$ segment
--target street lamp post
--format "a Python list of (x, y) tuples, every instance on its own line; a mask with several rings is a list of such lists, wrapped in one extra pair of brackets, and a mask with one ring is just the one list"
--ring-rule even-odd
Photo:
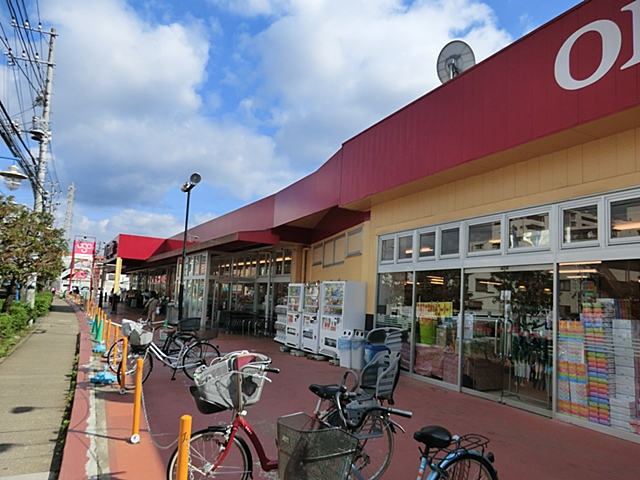
[(191, 190), (201, 181), (201, 176), (197, 173), (193, 173), (190, 177), (189, 181), (186, 182), (180, 187), (182, 192), (187, 193), (184, 236), (183, 242), (182, 259), (180, 279), (179, 289), (178, 310), (178, 319), (179, 321), (183, 319), (184, 281), (185, 273), (186, 252), (187, 242), (188, 222), (189, 216), (190, 194)]

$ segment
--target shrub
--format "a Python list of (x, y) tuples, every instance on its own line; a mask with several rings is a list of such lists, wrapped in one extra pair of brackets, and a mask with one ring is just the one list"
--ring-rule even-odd
[(37, 293), (35, 297), (34, 308), (34, 317), (36, 318), (41, 317), (45, 315), (49, 312), (53, 297), (51, 292)]
[(22, 302), (16, 302), (14, 301), (9, 309), (9, 314), (13, 320), (12, 322), (17, 331), (18, 331), (26, 327), (29, 320), (32, 318), (30, 310), (27, 305)]

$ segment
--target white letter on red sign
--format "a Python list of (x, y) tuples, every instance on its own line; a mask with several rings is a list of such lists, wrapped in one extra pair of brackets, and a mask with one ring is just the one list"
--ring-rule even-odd
[[(557, 83), (563, 88), (567, 90), (577, 90), (593, 84), (602, 78), (611, 68), (617, 59), (621, 46), (622, 39), (620, 30), (614, 22), (609, 20), (597, 20), (583, 27), (577, 31), (567, 39), (560, 49), (556, 58), (554, 72)], [(594, 73), (589, 77), (583, 80), (577, 80), (572, 77), (570, 70), (570, 55), (572, 47), (579, 38), (587, 32), (596, 32), (601, 36), (602, 42), (602, 56), (600, 64)]]
[(632, 26), (633, 48), (633, 57), (621, 67), (621, 70), (640, 63), (640, 24), (637, 19), (640, 15), (640, 2), (637, 0), (632, 3), (622, 8), (621, 11), (630, 11), (632, 14)]

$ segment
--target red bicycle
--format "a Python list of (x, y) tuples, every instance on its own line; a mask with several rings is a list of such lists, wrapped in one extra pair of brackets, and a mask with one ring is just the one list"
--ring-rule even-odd
[[(250, 448), (239, 432), (244, 432), (258, 455), (260, 466), (264, 471), (278, 470), (281, 479), (333, 480), (345, 479), (350, 476), (357, 479), (363, 478), (353, 464), (360, 447), (359, 439), (345, 429), (330, 425), (317, 418), (301, 413), (278, 418), (278, 447), (280, 460), (268, 458), (258, 436), (245, 417), (244, 407), (259, 401), (265, 381), (269, 381), (266, 373), (279, 373), (279, 369), (270, 366), (271, 359), (263, 354), (244, 352), (235, 352), (213, 360), (212, 366), (199, 368), (194, 376), (196, 384), (189, 389), (200, 412), (204, 414), (212, 414), (231, 409), (233, 417), (230, 424), (222, 426), (210, 426), (193, 434), (190, 439), (189, 458), (189, 479), (219, 478), (245, 480), (253, 477), (253, 461)], [(412, 413), (377, 405), (364, 411), (360, 421), (349, 425), (350, 429), (357, 430), (373, 410), (410, 417)], [(177, 448), (172, 455), (168, 465), (167, 478), (173, 480), (177, 477)]]

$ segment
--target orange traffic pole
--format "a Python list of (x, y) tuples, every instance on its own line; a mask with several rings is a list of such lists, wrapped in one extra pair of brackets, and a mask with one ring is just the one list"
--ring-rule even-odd
[(115, 364), (115, 361), (118, 357), (118, 350), (119, 350), (117, 342), (118, 342), (119, 332), (119, 326), (115, 324), (114, 333), (114, 346), (113, 353), (112, 357)]
[(130, 440), (132, 444), (136, 444), (140, 442), (139, 428), (140, 420), (140, 410), (142, 395), (142, 384), (143, 362), (144, 364), (143, 358), (138, 358), (136, 365), (135, 388), (134, 405), (133, 418), (132, 435)]
[(123, 394), (125, 393), (125, 384), (127, 365), (128, 341), (126, 337), (123, 338), (122, 353), (122, 357), (120, 371), (120, 385), (121, 389), (120, 393)]
[(191, 415), (183, 415), (180, 420), (180, 427), (178, 447), (177, 475), (175, 480), (188, 480), (189, 454), (189, 447), (191, 431), (192, 419)]
[(105, 347), (107, 351), (110, 348), (111, 344), (111, 320), (109, 319), (108, 318), (106, 332), (106, 336)]

